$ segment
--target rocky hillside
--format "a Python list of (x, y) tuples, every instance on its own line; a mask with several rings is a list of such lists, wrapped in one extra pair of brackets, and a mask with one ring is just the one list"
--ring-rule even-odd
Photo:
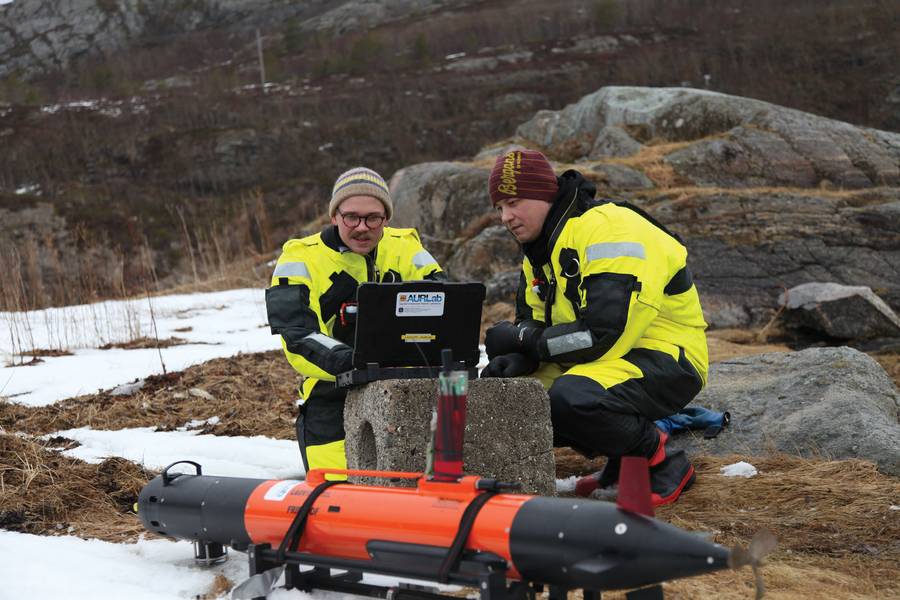
[(473, 0), (330, 1), (316, 0), (297, 2), (286, 0), (192, 0), (188, 2), (169, 0), (69, 0), (62, 2), (51, 0), (16, 0), (0, 8), (4, 21), (0, 38), (0, 78), (22, 70), (32, 76), (65, 68), (81, 57), (119, 51), (148, 44), (155, 45), (195, 31), (214, 30), (224, 31), (273, 26), (287, 20), (296, 21), (303, 32), (326, 30), (340, 34), (412, 17), (418, 17), (457, 6), (472, 4)]
[[(403, 167), (427, 161), (470, 159), (486, 144), (512, 136), (541, 109), (555, 111), (610, 84), (659, 87), (684, 86), (755, 98), (880, 130), (900, 128), (899, 5), (874, 0), (803, 3), (623, 0), (377, 1), (306, 2), (262, 1), (15, 0), (0, 7), (0, 97), (0, 268), (18, 275), (0, 294), (4, 306), (47, 305), (222, 277), (237, 259), (255, 255), (263, 263), (286, 237), (313, 226), (336, 173), (362, 162), (389, 176)], [(828, 156), (792, 163), (819, 140), (791, 152), (778, 139), (778, 127), (744, 106), (710, 131), (722, 138), (682, 150), (664, 164), (653, 163), (663, 140), (674, 145), (700, 140), (692, 114), (657, 130), (628, 125), (625, 139), (614, 128), (553, 157), (561, 161), (621, 154), (604, 164), (602, 175), (611, 193), (624, 194), (653, 185), (647, 199), (662, 200), (660, 191), (692, 182), (710, 194), (718, 187), (735, 190), (716, 207), (742, 202), (747, 186), (776, 185), (789, 197), (799, 189), (860, 187), (891, 173), (880, 154), (850, 170)], [(777, 172), (767, 162), (746, 163), (744, 147), (776, 152)], [(738, 312), (715, 322), (737, 323), (758, 318)], [(713, 169), (711, 160), (735, 153), (726, 170)], [(265, 277), (260, 269), (243, 271), (252, 286)], [(261, 33), (263, 85), (255, 30)], [(703, 241), (716, 254), (716, 234)], [(850, 208), (863, 210), (858, 197)]]

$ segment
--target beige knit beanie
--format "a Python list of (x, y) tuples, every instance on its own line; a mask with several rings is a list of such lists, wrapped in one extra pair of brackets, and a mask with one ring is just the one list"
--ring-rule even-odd
[(353, 196), (373, 196), (384, 204), (387, 219), (391, 218), (393, 210), (392, 202), (388, 186), (384, 179), (376, 172), (364, 167), (355, 167), (341, 174), (335, 182), (329, 206), (329, 216), (333, 217), (342, 201)]

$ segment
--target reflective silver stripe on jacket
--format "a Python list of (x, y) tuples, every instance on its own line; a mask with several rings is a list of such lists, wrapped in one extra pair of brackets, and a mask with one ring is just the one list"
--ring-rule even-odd
[(587, 260), (590, 261), (601, 259), (608, 259), (622, 257), (631, 257), (641, 259), (646, 259), (644, 246), (636, 242), (610, 242), (606, 243), (599, 243), (589, 246), (586, 251)]
[(310, 274), (305, 263), (301, 262), (285, 262), (277, 265), (274, 272), (274, 277), (290, 277), (290, 276), (310, 278)]
[(325, 335), (319, 332), (314, 332), (304, 337), (304, 339), (310, 339), (324, 346), (330, 350), (342, 345), (342, 343), (335, 339)]
[(412, 260), (415, 267), (418, 268), (422, 268), (429, 265), (437, 263), (436, 259), (428, 252), (426, 250), (422, 250), (415, 255)]
[(555, 356), (562, 355), (567, 353), (592, 347), (593, 341), (590, 333), (586, 331), (580, 331), (563, 335), (558, 337), (547, 339), (547, 345), (549, 354), (551, 358)]

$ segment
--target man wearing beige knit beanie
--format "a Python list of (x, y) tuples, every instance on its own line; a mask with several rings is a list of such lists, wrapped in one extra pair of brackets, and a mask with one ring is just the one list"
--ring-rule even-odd
[(387, 227), (394, 212), (390, 189), (379, 173), (364, 167), (355, 167), (336, 178), (328, 208), (331, 223), (321, 232), (299, 239), (288, 240), (278, 261), (266, 297), (269, 322), (273, 334), (279, 334), (287, 360), (303, 378), (299, 394), (300, 409), (296, 429), (305, 468), (347, 468), (344, 447), (343, 410), (346, 391), (333, 385), (337, 375), (351, 369), (355, 329), (356, 290), (363, 282), (394, 282), (425, 279), (442, 280), (445, 276), (437, 262), (423, 247), (416, 230)]

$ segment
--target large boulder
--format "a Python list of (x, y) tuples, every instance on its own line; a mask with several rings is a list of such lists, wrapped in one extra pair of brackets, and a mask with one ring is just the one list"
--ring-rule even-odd
[(764, 454), (773, 450), (803, 456), (822, 456), (836, 459), (859, 458), (872, 461), (885, 473), (900, 476), (900, 394), (883, 369), (869, 356), (847, 347), (809, 349), (798, 352), (766, 354), (734, 358), (711, 365), (708, 385), (695, 400), (695, 404), (731, 413), (731, 425), (711, 441), (691, 434), (673, 436), (672, 447), (683, 448), (694, 454)]
[[(429, 240), (451, 242), (461, 236), (477, 234), (492, 211), (488, 197), (487, 186), (489, 170), (458, 163), (443, 162), (417, 164), (397, 171), (390, 180), (394, 210), (392, 225), (400, 227), (415, 227), (422, 236), (430, 250)], [(440, 261), (445, 258), (440, 249), (432, 250)]]
[(612, 127), (622, 128), (638, 141), (696, 142), (673, 152), (667, 158), (678, 174), (698, 185), (783, 185), (815, 186), (828, 183), (847, 188), (900, 184), (900, 134), (872, 130), (752, 99), (688, 88), (605, 87), (558, 111), (541, 111), (517, 129), (517, 135), (529, 145), (536, 146), (558, 160), (571, 161), (600, 154), (593, 149)]
[(499, 273), (508, 271), (521, 264), (522, 260), (522, 251), (519, 245), (505, 227), (496, 225), (488, 227), (459, 248), (446, 263), (444, 267), (451, 279), (460, 280), (486, 281)]
[(868, 286), (849, 286), (832, 283), (811, 282), (794, 287), (786, 291), (779, 300), (785, 310), (779, 316), (779, 324), (784, 329), (813, 337), (846, 340), (867, 340), (877, 338), (900, 338), (900, 318)]

